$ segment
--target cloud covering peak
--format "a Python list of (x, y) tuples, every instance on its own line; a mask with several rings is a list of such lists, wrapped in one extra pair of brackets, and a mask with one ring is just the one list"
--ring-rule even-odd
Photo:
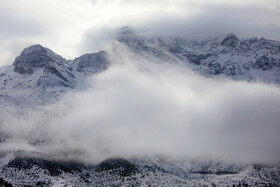
[(164, 35), (181, 36), (193, 39), (202, 39), (224, 35), (228, 33), (235, 33), (241, 37), (249, 37), (254, 36), (280, 40), (279, 36), (280, 28), (278, 18), (280, 17), (279, 2), (275, 0), (268, 1), (262, 0), (253, 1), (253, 0), (224, 1), (220, 0), (209, 1), (201, 0), (158, 0), (154, 1), (138, 0), (118, 0), (114, 1), (100, 0), (63, 0), (59, 1), (51, 0), (43, 0), (39, 2), (35, 0), (28, 0), (24, 1), (17, 0), (13, 1), (2, 1), (0, 4), (0, 38), (2, 42), (0, 60), (0, 65), (6, 65), (11, 64), (13, 60), (20, 52), (23, 48), (32, 44), (39, 43), (52, 49), (68, 59), (71, 59), (87, 52), (94, 52), (103, 48), (103, 44), (112, 39), (122, 26), (128, 25), (133, 28), (139, 33), (151, 35)]

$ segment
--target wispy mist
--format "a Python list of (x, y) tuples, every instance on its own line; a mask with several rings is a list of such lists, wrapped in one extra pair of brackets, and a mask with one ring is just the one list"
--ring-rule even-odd
[[(113, 64), (109, 69), (87, 80), (90, 86), (86, 89), (69, 93), (60, 102), (28, 111), (23, 111), (20, 115), (12, 109), (6, 109), (1, 112), (1, 132), (10, 136), (11, 140), (7, 143), (1, 145), (0, 150), (25, 150), (32, 151), (58, 159), (80, 159), (84, 161), (96, 162), (112, 156), (129, 157), (165, 156), (176, 159), (198, 158), (209, 159), (226, 159), (246, 161), (278, 161), (280, 153), (280, 114), (280, 90), (278, 86), (219, 79), (209, 79), (202, 77), (179, 65), (164, 63), (156, 63), (158, 59), (144, 58), (127, 50), (116, 42), (109, 51), (109, 55)], [(27, 143), (31, 140), (46, 140), (47, 144), (35, 147)]]

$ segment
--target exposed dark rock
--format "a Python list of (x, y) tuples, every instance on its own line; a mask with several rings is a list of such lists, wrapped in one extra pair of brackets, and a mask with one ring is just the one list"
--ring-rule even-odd
[(96, 170), (100, 172), (102, 171), (106, 171), (111, 172), (114, 174), (117, 174), (121, 176), (130, 176), (138, 172), (138, 170), (136, 166), (128, 161), (124, 159), (118, 158), (114, 158), (116, 159), (108, 159), (102, 162), (96, 166)]
[(236, 47), (237, 44), (239, 40), (236, 35), (232, 34), (227, 35), (222, 41), (221, 44), (223, 46), (232, 47)]
[(0, 179), (0, 187), (11, 187), (14, 186), (10, 183), (1, 178)]
[(41, 187), (46, 186), (51, 186), (50, 183), (49, 185), (47, 181), (38, 181), (37, 183), (36, 181), (36, 186), (43, 186)]
[(50, 65), (48, 65), (47, 68), (45, 68), (44, 72), (46, 73), (50, 73), (55, 75), (58, 76), (58, 77), (66, 82), (70, 82), (69, 81), (64, 75), (61, 74), (63, 73), (60, 72), (54, 67)]
[(40, 68), (44, 67), (52, 62), (59, 63), (63, 63), (66, 61), (62, 57), (56, 54), (49, 49), (46, 48), (40, 45), (34, 45), (24, 49), (20, 56), (18, 56), (13, 64), (14, 66), (14, 71), (23, 74), (32, 74), (36, 68)]
[(218, 171), (214, 172), (206, 170), (201, 170), (203, 171), (192, 172), (196, 174), (208, 175), (212, 174), (217, 175), (224, 175), (237, 174), (237, 172), (231, 171)]
[(208, 65), (210, 72), (214, 75), (218, 75), (224, 73), (224, 69), (221, 65), (221, 64), (217, 62), (212, 62), (214, 63), (209, 63)]
[(57, 86), (68, 87), (73, 88), (74, 86), (68, 81), (64, 81), (63, 79), (59, 79), (53, 76), (48, 76), (48, 74), (45, 74), (41, 76), (40, 77), (37, 82), (36, 85), (38, 88), (39, 86), (46, 87), (59, 87)]
[(255, 61), (254, 67), (258, 69), (261, 69), (265, 71), (265, 70), (269, 70), (273, 68), (275, 66), (276, 62), (274, 61), (272, 60), (274, 59), (270, 59), (266, 56), (264, 55), (262, 56)]
[(77, 162), (59, 161), (48, 160), (39, 158), (31, 158), (23, 157), (19, 157), (14, 159), (7, 164), (7, 168), (8, 167), (20, 169), (30, 169), (35, 166), (48, 171), (50, 176), (57, 176), (64, 172), (70, 173), (81, 172), (82, 169), (86, 167), (85, 165)]
[(103, 51), (100, 52), (91, 54), (87, 54), (83, 55), (82, 56), (75, 59), (74, 58), (74, 63), (78, 72), (93, 73), (101, 72), (101, 71), (105, 70), (109, 66), (109, 62), (107, 57), (107, 53)]
[(209, 54), (189, 54), (185, 55), (189, 62), (197, 65), (200, 65), (202, 60), (206, 59), (210, 56), (212, 55)]

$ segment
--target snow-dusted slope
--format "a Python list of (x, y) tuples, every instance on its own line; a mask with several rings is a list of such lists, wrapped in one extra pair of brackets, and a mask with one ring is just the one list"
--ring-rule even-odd
[(2, 67), (0, 69), (0, 101), (2, 105), (5, 104), (21, 105), (28, 104), (45, 104), (59, 100), (63, 93), (74, 89), (79, 83), (83, 82), (87, 75), (88, 75), (102, 71), (107, 68), (108, 64), (105, 52), (100, 52), (96, 54), (87, 54), (75, 59), (74, 61), (68, 61), (56, 54), (51, 50), (40, 45), (35, 45), (24, 49), (20, 56), (15, 59), (13, 65)]
[(235, 80), (256, 81), (279, 84), (280, 78), (280, 42), (276, 41), (268, 40), (264, 38), (259, 38), (239, 39), (234, 34), (230, 34), (224, 38), (201, 41), (191, 41), (180, 38), (151, 38), (138, 36), (135, 34), (128, 28), (124, 28), (120, 34), (118, 40), (125, 45), (138, 54), (154, 56), (173, 62), (178, 60), (182, 61), (193, 70), (207, 77), (224, 76), (231, 78)]
[(98, 164), (88, 164), (72, 161), (63, 161), (49, 160), (40, 158), (23, 156), (23, 153), (15, 153), (14, 155), (10, 154), (4, 154), (0, 155), (2, 161), (0, 171), (0, 187), (1, 185), (1, 179), (7, 183), (16, 186), (21, 186), (25, 185), (30, 186), (113, 186), (235, 186), (279, 186), (280, 178), (280, 166), (275, 166), (256, 164), (236, 164), (221, 162), (208, 162), (180, 161), (174, 162), (160, 158), (140, 160), (138, 159), (132, 159), (128, 160), (119, 158), (114, 158), (106, 160)]

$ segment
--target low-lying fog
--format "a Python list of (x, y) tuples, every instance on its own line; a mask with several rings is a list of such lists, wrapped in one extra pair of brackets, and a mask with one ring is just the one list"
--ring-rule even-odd
[[(80, 159), (84, 161), (97, 162), (109, 157), (144, 157), (161, 156), (176, 159), (191, 159), (196, 158), (247, 161), (279, 161), (280, 145), (280, 90), (279, 86), (228, 80), (224, 78), (208, 79), (194, 73), (183, 66), (166, 63), (154, 63), (159, 59), (147, 58), (142, 58), (120, 46), (115, 45), (108, 51), (113, 64), (107, 70), (88, 79), (89, 88), (66, 94), (62, 101), (46, 106), (39, 107), (35, 110), (27, 110), (23, 115), (19, 115), (11, 108), (7, 108), (0, 114), (1, 122), (1, 132), (7, 134), (12, 137), (9, 142), (1, 145), (0, 150), (19, 150), (32, 151), (58, 159)], [(27, 143), (29, 139), (48, 140), (46, 145), (35, 147)]]

